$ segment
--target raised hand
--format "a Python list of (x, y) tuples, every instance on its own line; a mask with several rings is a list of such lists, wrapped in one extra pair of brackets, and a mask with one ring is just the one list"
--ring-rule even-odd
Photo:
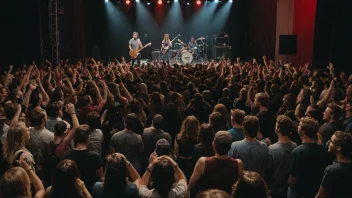
[(86, 188), (84, 182), (78, 178), (76, 178), (75, 187), (79, 192), (81, 192), (85, 190)]
[(66, 103), (65, 109), (66, 107), (65, 111), (69, 113), (70, 115), (75, 113), (75, 107), (72, 103), (68, 103), (67, 105)]

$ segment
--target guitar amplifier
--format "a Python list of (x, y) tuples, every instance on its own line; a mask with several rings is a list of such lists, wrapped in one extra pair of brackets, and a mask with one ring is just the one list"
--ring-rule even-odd
[(155, 61), (159, 62), (160, 60), (160, 52), (161, 54), (160, 50), (154, 50), (156, 51), (152, 51), (152, 61), (155, 62)]
[(220, 59), (225, 58), (225, 60), (230, 59), (231, 62), (231, 46), (224, 45), (226, 46), (213, 46), (212, 53), (212, 59), (215, 59), (213, 60), (218, 61)]

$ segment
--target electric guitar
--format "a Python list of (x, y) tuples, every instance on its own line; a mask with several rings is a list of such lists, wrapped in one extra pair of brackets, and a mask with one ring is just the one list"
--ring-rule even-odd
[[(170, 46), (169, 45), (166, 47), (162, 46), (162, 48), (161, 53), (164, 54), (166, 53)], [(171, 43), (177, 38), (182, 35), (178, 34), (175, 38), (170, 41)]]
[(149, 43), (147, 44), (141, 48), (140, 49), (130, 50), (129, 54), (132, 59), (136, 59), (138, 56), (140, 51), (141, 51), (145, 48), (149, 46), (151, 46), (152, 43)]

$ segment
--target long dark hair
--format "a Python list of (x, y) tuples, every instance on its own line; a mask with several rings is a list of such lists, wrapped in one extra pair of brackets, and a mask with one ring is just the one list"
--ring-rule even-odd
[(168, 160), (166, 159), (160, 159), (160, 160), (155, 166), (151, 175), (151, 179), (153, 188), (155, 189), (162, 198), (167, 198), (170, 191), (175, 181), (174, 176), (174, 170), (172, 166)]
[(57, 166), (55, 170), (53, 175), (52, 192), (52, 198), (59, 198), (66, 197), (64, 198), (82, 197), (80, 193), (75, 189), (76, 178), (79, 178), (79, 173), (77, 164), (74, 161), (66, 159), (68, 160), (62, 160)]
[(126, 163), (123, 158), (116, 156), (118, 155), (113, 155), (109, 160), (106, 170), (105, 175), (103, 189), (102, 197), (105, 198), (117, 197), (123, 195), (125, 191), (127, 183), (126, 178), (127, 174), (127, 170)]

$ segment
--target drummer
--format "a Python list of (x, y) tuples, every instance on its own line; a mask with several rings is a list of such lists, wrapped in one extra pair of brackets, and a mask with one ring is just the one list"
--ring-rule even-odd
[(197, 42), (196, 41), (194, 36), (191, 36), (191, 39), (189, 43), (188, 44), (188, 49), (191, 50), (192, 50), (198, 46)]

